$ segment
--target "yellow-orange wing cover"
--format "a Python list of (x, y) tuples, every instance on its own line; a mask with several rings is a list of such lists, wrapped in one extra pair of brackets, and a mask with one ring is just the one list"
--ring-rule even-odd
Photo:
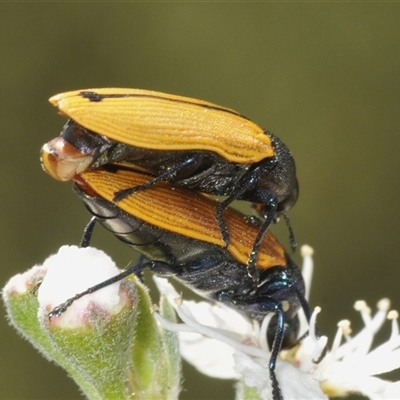
[(154, 150), (213, 151), (230, 162), (245, 164), (251, 164), (275, 155), (269, 136), (257, 125), (233, 110), (200, 100), (152, 91), (136, 89), (110, 88), (101, 89), (89, 89), (66, 92), (51, 97), (49, 101), (63, 113), (85, 128), (108, 138), (129, 145)]
[[(223, 247), (224, 243), (221, 237), (221, 232), (215, 216), (218, 203), (214, 200), (201, 194), (177, 187), (165, 182), (159, 182), (155, 186), (132, 194), (117, 203), (122, 210), (154, 226), (191, 238), (214, 244)], [(99, 169), (83, 173), (79, 176), (91, 190), (101, 197), (112, 202), (117, 191), (141, 185), (153, 178), (149, 176), (129, 169), (120, 169), (115, 172)], [(257, 227), (247, 222), (244, 216), (232, 209), (226, 209), (223, 214), (229, 233), (230, 240), (228, 250), (238, 261), (246, 265), (248, 261), (258, 231)], [(284, 249), (271, 233), (267, 232), (263, 239), (258, 253), (257, 264), (257, 269), (265, 269), (275, 266), (286, 266), (286, 259)]]

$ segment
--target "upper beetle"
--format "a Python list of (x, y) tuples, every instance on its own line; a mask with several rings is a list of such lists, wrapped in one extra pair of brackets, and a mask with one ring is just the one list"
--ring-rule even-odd
[[(151, 188), (127, 196), (116, 204), (113, 200), (114, 192), (145, 183), (151, 177), (128, 168), (114, 165), (76, 175), (74, 189), (88, 209), (103, 226), (118, 238), (144, 255), (150, 261), (131, 268), (110, 281), (114, 282), (131, 273), (137, 273), (147, 267), (157, 274), (174, 277), (208, 299), (215, 300), (234, 308), (246, 316), (261, 322), (267, 314), (274, 313), (275, 317), (268, 330), (268, 338), (271, 346), (271, 358), (269, 364), (274, 399), (281, 399), (281, 394), (275, 374), (275, 364), (281, 347), (292, 347), (297, 341), (298, 325), (297, 310), (302, 307), (308, 320), (310, 316), (309, 306), (304, 296), (304, 283), (300, 270), (269, 231), (262, 239), (256, 262), (259, 278), (256, 286), (246, 270), (246, 263), (257, 233), (257, 227), (246, 220), (242, 214), (230, 208), (223, 211), (231, 240), (228, 247), (224, 246), (219, 228), (214, 216), (218, 203), (209, 197), (162, 181)], [(88, 292), (93, 292), (92, 288), (67, 301), (52, 311), (51, 315), (58, 315), (76, 299)], [(96, 285), (95, 290), (107, 284)]]
[(133, 164), (145, 169), (155, 176), (143, 185), (115, 193), (115, 200), (119, 200), (128, 194), (151, 186), (162, 179), (194, 190), (220, 196), (229, 196), (217, 206), (216, 215), (225, 244), (229, 244), (229, 236), (222, 214), (223, 210), (235, 200), (240, 199), (261, 204), (260, 213), (265, 219), (261, 225), (248, 260), (248, 273), (256, 280), (257, 269), (255, 265), (256, 254), (265, 233), (277, 214), (289, 210), (295, 203), (299, 194), (294, 161), (289, 150), (280, 139), (233, 110), (200, 100), (157, 92), (137, 89), (104, 88), (73, 91), (60, 94), (50, 98), (50, 102), (69, 118), (59, 137), (44, 145), (42, 149), (42, 165), (47, 172), (58, 180), (70, 180), (77, 174), (109, 163), (122, 162)]

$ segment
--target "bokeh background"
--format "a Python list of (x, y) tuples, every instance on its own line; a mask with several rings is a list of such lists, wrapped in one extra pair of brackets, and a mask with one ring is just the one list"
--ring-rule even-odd
[[(0, 180), (1, 199), (0, 218), (1, 286), (13, 275), (41, 262), (63, 244), (76, 244), (89, 217), (68, 184), (57, 183), (41, 171), (38, 152), (42, 144), (57, 135), (65, 121), (46, 100), (52, 95), (66, 90), (113, 86), (153, 89), (207, 100), (235, 109), (276, 134), (290, 147), (296, 160), (301, 188), (298, 204), (289, 214), (299, 244), (307, 243), (314, 247), (316, 268), (310, 303), (323, 307), (319, 322), (322, 331), (333, 336), (337, 320), (351, 318), (355, 329), (360, 326), (359, 317), (351, 308), (356, 299), (366, 299), (373, 308), (381, 297), (390, 297), (393, 308), (400, 308), (399, 274), (400, 216), (398, 210), (400, 202), (399, 170), (400, 166), (400, 4), (387, 3), (85, 3), (1, 3), (0, 8), (0, 119), (1, 135)], [(74, 383), (58, 368), (42, 358), (0, 317), (0, 398), (5, 399), (68, 399), (81, 397)], [(232, 381), (209, 380), (185, 364), (185, 379), (182, 399), (233, 399)], [(99, 228), (92, 243), (106, 250), (122, 267), (132, 259), (134, 253)], [(274, 231), (287, 247), (287, 230), (278, 225)], [(298, 251), (293, 258), (301, 262)]]

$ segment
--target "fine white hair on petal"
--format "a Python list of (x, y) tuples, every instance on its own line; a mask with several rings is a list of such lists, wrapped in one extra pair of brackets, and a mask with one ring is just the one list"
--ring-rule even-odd
[[(58, 253), (47, 258), (43, 264), (47, 271), (46, 275), (38, 290), (38, 299), (41, 309), (49, 311), (75, 295), (97, 284), (118, 274), (119, 271), (112, 259), (102, 251), (92, 247), (81, 248), (77, 246), (69, 246), (65, 245), (60, 248)], [(82, 311), (87, 307), (89, 303), (94, 303), (98, 306), (106, 310), (117, 311), (113, 308), (120, 308), (120, 298), (119, 294), (120, 282), (117, 282), (91, 294), (85, 296), (74, 302), (68, 310)]]

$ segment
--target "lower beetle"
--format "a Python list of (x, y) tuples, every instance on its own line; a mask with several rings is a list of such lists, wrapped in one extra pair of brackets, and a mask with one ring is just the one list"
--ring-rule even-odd
[[(46, 144), (42, 149), (42, 165), (49, 174), (60, 180), (71, 180), (77, 174), (109, 163), (123, 162), (144, 168), (154, 176), (140, 186), (118, 191), (115, 195), (116, 201), (136, 191), (150, 187), (160, 180), (169, 181), (193, 190), (219, 196), (229, 196), (216, 208), (216, 215), (225, 244), (229, 243), (228, 229), (222, 216), (223, 210), (235, 200), (244, 200), (261, 204), (260, 214), (265, 219), (254, 242), (248, 261), (248, 273), (257, 281), (256, 254), (263, 236), (276, 215), (290, 209), (297, 201), (298, 187), (294, 161), (289, 150), (280, 139), (233, 110), (200, 100), (146, 90), (113, 88), (76, 90), (53, 96), (49, 101), (70, 118), (59, 137)], [(294, 240), (291, 233), (291, 243), (294, 248)]]
[[(269, 367), (274, 399), (282, 398), (275, 372), (275, 364), (281, 347), (291, 347), (296, 343), (297, 311), (301, 307), (309, 321), (310, 311), (304, 295), (304, 283), (300, 270), (285, 252), (283, 248), (270, 232), (263, 237), (257, 257), (258, 280), (256, 286), (247, 273), (245, 264), (257, 233), (257, 227), (247, 221), (243, 215), (230, 208), (223, 211), (231, 240), (227, 249), (224, 245), (218, 225), (214, 217), (218, 203), (203, 195), (162, 182), (145, 191), (141, 191), (126, 197), (117, 204), (113, 201), (114, 192), (148, 182), (149, 176), (121, 166), (114, 166), (83, 173), (75, 177), (74, 190), (98, 222), (111, 232), (119, 239), (145, 256), (149, 261), (142, 265), (139, 269), (147, 267), (156, 274), (173, 277), (203, 296), (234, 308), (248, 317), (261, 322), (268, 313), (275, 313), (274, 322), (270, 325), (268, 336), (272, 352)], [(60, 314), (76, 299), (82, 296), (85, 292), (74, 297), (52, 311), (51, 316)], [(137, 266), (114, 278), (112, 282), (139, 270)], [(105, 282), (88, 291), (97, 290), (110, 282)]]

